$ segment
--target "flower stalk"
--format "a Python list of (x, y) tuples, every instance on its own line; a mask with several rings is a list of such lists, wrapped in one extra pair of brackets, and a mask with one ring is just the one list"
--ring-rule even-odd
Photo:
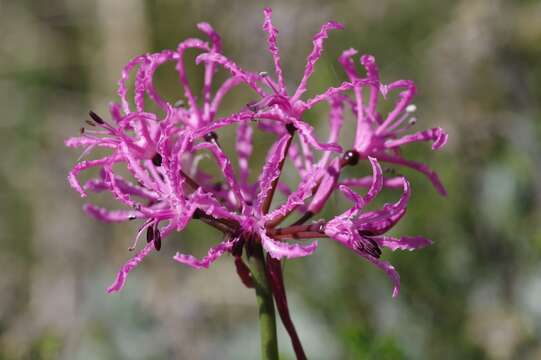
[(275, 314), (272, 290), (267, 277), (265, 260), (262, 247), (259, 242), (253, 245), (253, 251), (248, 258), (248, 264), (252, 278), (257, 300), (260, 334), (261, 356), (261, 360), (278, 360), (278, 345), (277, 338)]

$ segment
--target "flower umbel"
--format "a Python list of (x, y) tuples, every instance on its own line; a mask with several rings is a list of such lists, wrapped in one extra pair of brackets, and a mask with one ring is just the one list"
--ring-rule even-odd
[[(258, 278), (245, 261), (253, 257), (260, 257), (279, 313), (299, 359), (306, 357), (290, 317), (280, 261), (310, 255), (317, 249), (317, 239), (336, 241), (385, 271), (394, 284), (393, 296), (397, 296), (400, 288), (399, 276), (393, 266), (381, 259), (382, 248), (412, 250), (429, 245), (431, 240), (420, 237), (393, 237), (385, 234), (405, 215), (411, 194), (410, 183), (404, 176), (385, 178), (379, 161), (415, 168), (425, 174), (440, 193), (445, 194), (443, 186), (435, 173), (424, 164), (401, 157), (399, 147), (415, 141), (433, 141), (432, 149), (439, 149), (446, 143), (447, 135), (440, 127), (405, 135), (412, 125), (415, 108), (411, 103), (416, 90), (412, 81), (401, 80), (385, 85), (380, 82), (379, 72), (372, 55), (360, 56), (360, 62), (367, 72), (365, 78), (357, 72), (354, 59), (356, 50), (347, 50), (339, 58), (349, 80), (308, 99), (302, 100), (330, 30), (344, 28), (336, 22), (325, 23), (313, 39), (313, 48), (298, 86), (290, 95), (282, 68), (277, 40), (278, 30), (273, 26), (271, 9), (265, 9), (263, 26), (274, 65), (274, 76), (267, 73), (246, 71), (223, 54), (220, 37), (208, 23), (199, 23), (198, 28), (211, 40), (186, 39), (175, 49), (136, 57), (124, 67), (119, 84), (120, 103), (110, 105), (110, 121), (90, 111), (89, 129), (82, 128), (79, 136), (66, 140), (66, 146), (84, 148), (81, 159), (99, 149), (105, 149), (109, 155), (91, 160), (80, 160), (68, 175), (69, 184), (84, 198), (88, 192), (110, 192), (123, 208), (119, 210), (108, 210), (89, 203), (84, 206), (86, 212), (99, 220), (107, 222), (138, 221), (140, 225), (130, 250), (138, 248), (138, 239), (145, 234), (147, 242), (120, 270), (108, 293), (122, 290), (130, 272), (150, 254), (161, 249), (162, 244), (173, 231), (183, 231), (191, 221), (201, 221), (220, 231), (224, 235), (203, 259), (177, 252), (173, 260), (197, 269), (206, 268), (224, 254), (232, 254), (241, 282), (252, 288)], [(153, 81), (156, 70), (167, 62), (175, 63), (185, 102), (171, 104), (156, 91)], [(251, 88), (258, 99), (227, 116), (215, 118), (221, 103), (230, 90), (239, 85)], [(255, 130), (270, 133), (274, 140), (257, 180), (251, 182), (250, 171)], [(318, 140), (313, 134), (314, 128), (303, 118), (305, 111), (323, 102), (329, 103), (329, 128), (326, 142)], [(186, 79), (185, 52), (189, 47), (203, 51), (193, 61), (198, 64), (205, 63), (203, 84), (199, 97)], [(353, 204), (347, 211), (328, 218), (316, 218), (333, 194), (342, 194)], [(346, 107), (352, 111), (356, 120), (356, 136), (353, 144), (344, 144), (351, 150), (343, 151), (340, 142)], [(368, 211), (365, 206), (376, 201), (383, 188), (402, 188), (402, 194), (396, 202)], [(236, 128), (237, 140), (234, 154), (227, 154), (220, 144), (220, 133), (231, 126)], [(385, 116), (378, 111), (378, 99), (385, 98), (394, 91), (400, 91), (394, 108)], [(371, 174), (347, 179), (342, 176), (344, 169), (357, 167), (362, 161), (370, 164)], [(293, 188), (287, 185), (281, 177), (285, 162), (291, 162), (299, 175)], [(78, 180), (79, 173), (91, 168), (99, 169), (99, 175), (81, 185)], [(223, 68), (229, 76), (213, 91), (213, 74)], [(200, 164), (201, 158), (210, 158), (220, 174), (216, 176)], [(134, 101), (128, 101), (128, 80), (134, 72)], [(144, 99), (152, 101), (159, 112), (149, 111)], [(277, 191), (285, 195), (285, 200), (278, 204), (274, 196)], [(367, 188), (362, 196), (352, 188)]]

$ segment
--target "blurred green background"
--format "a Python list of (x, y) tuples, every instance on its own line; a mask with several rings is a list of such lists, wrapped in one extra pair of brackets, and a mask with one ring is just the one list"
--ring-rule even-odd
[[(314, 256), (287, 262), (285, 272), (292, 314), (310, 359), (541, 359), (541, 112), (541, 1), (470, 0), (448, 1), (351, 0), (347, 1), (196, 1), (93, 0), (0, 1), (0, 190), (0, 359), (256, 359), (259, 353), (254, 293), (240, 286), (230, 257), (224, 257), (209, 270), (198, 271), (178, 265), (170, 258), (177, 249), (203, 255), (210, 244), (220, 240), (203, 227), (191, 226), (186, 233), (169, 238), (161, 252), (150, 257), (132, 273), (124, 291), (110, 296), (104, 292), (127, 257), (137, 224), (104, 225), (86, 216), (81, 209), (83, 201), (66, 183), (66, 175), (80, 153), (63, 147), (64, 138), (77, 134), (89, 108), (105, 115), (108, 102), (116, 99), (116, 84), (122, 66), (136, 54), (173, 47), (188, 36), (199, 36), (194, 25), (208, 20), (223, 36), (225, 53), (250, 70), (272, 70), (261, 26), (263, 5), (273, 6), (288, 86), (292, 87), (299, 79), (315, 32), (330, 18), (344, 23), (346, 30), (332, 34), (309, 87), (319, 90), (345, 79), (336, 59), (342, 50), (352, 47), (377, 57), (383, 80), (412, 79), (417, 83), (418, 128), (439, 125), (450, 132), (450, 141), (442, 152), (435, 153), (425, 144), (408, 147), (409, 154), (439, 170), (450, 196), (438, 196), (425, 178), (410, 172), (414, 192), (407, 215), (394, 234), (430, 236), (436, 244), (416, 253), (383, 253), (400, 270), (403, 291), (398, 299), (391, 299), (391, 284), (383, 273), (340, 246), (323, 240)], [(159, 74), (163, 90), (173, 98), (182, 94), (173, 72)], [(323, 107), (307, 118), (321, 132), (326, 123)], [(280, 349), (284, 359), (294, 358), (287, 338), (280, 327)], [(228, 97), (226, 110), (247, 103), (246, 97)]]

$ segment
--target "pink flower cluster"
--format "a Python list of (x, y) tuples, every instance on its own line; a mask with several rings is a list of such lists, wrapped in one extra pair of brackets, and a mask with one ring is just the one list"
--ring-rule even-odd
[[(412, 81), (403, 80), (382, 84), (374, 57), (367, 54), (359, 57), (354, 49), (345, 50), (339, 59), (348, 80), (312, 97), (306, 98), (307, 86), (331, 30), (342, 29), (342, 24), (327, 22), (313, 38), (313, 48), (307, 59), (302, 78), (294, 91), (288, 91), (277, 43), (278, 30), (273, 26), (271, 9), (265, 9), (263, 26), (274, 65), (274, 74), (247, 71), (223, 54), (220, 37), (208, 23), (201, 23), (197, 26), (209, 40), (191, 38), (180, 43), (176, 49), (138, 56), (124, 67), (118, 87), (120, 103), (111, 104), (108, 121), (90, 111), (91, 119), (80, 135), (66, 140), (66, 146), (84, 148), (82, 159), (95, 150), (106, 149), (107, 156), (95, 159), (79, 161), (70, 172), (68, 178), (70, 185), (84, 197), (90, 192), (110, 192), (124, 210), (108, 210), (89, 203), (83, 209), (93, 217), (106, 222), (141, 221), (132, 249), (137, 249), (137, 240), (146, 233), (147, 242), (120, 270), (108, 292), (119, 291), (125, 284), (128, 274), (150, 253), (160, 250), (162, 241), (175, 231), (181, 231), (192, 221), (202, 221), (222, 232), (224, 237), (201, 259), (177, 252), (173, 260), (195, 268), (206, 268), (226, 252), (232, 254), (243, 283), (250, 285), (250, 275), (242, 259), (243, 251), (249, 254), (254, 244), (261, 245), (268, 255), (270, 277), (276, 276), (278, 287), (282, 276), (276, 273), (276, 262), (281, 259), (308, 256), (317, 249), (317, 239), (336, 241), (385, 271), (394, 283), (393, 297), (399, 293), (399, 277), (393, 266), (381, 259), (382, 248), (412, 250), (429, 245), (431, 240), (420, 237), (393, 237), (385, 235), (406, 213), (411, 191), (410, 184), (404, 176), (384, 177), (380, 162), (412, 168), (425, 174), (439, 193), (446, 193), (436, 174), (424, 164), (403, 157), (399, 148), (412, 142), (432, 141), (432, 149), (439, 149), (447, 142), (447, 135), (440, 127), (412, 133), (415, 87)], [(185, 100), (182, 104), (168, 102), (154, 86), (154, 74), (159, 67), (170, 62), (175, 64)], [(267, 132), (275, 141), (267, 152), (265, 163), (256, 180), (249, 175), (254, 131)], [(254, 91), (256, 100), (225, 117), (215, 117), (225, 97), (236, 86), (246, 86)], [(322, 140), (315, 137), (313, 126), (304, 120), (303, 113), (320, 103), (329, 105), (327, 138)], [(203, 86), (200, 92), (191, 86), (186, 75), (186, 52), (190, 48), (202, 52), (191, 61), (204, 66)], [(338, 192), (353, 204), (347, 211), (327, 219), (317, 218), (331, 196)], [(403, 191), (397, 201), (368, 212), (365, 208), (385, 188), (397, 188)], [(220, 144), (219, 131), (232, 127), (237, 128), (236, 154), (227, 154)], [(296, 186), (289, 187), (281, 177), (284, 162), (291, 162), (300, 176)], [(361, 162), (369, 162), (372, 174), (343, 179), (343, 169), (356, 167)], [(355, 120), (355, 136), (352, 144), (343, 144), (341, 131), (348, 115)], [(199, 165), (202, 157), (210, 157), (221, 171), (218, 178)], [(81, 184), (78, 179), (79, 173), (90, 168), (99, 169), (99, 176)], [(393, 101), (392, 111), (382, 115), (377, 105), (383, 101)], [(214, 84), (214, 73), (225, 70), (228, 78), (220, 84)], [(134, 76), (134, 99), (128, 99), (128, 80)], [(273, 195), (282, 192), (286, 200), (279, 204)], [(286, 300), (277, 296), (277, 305)], [(367, 189), (359, 194), (352, 189)]]

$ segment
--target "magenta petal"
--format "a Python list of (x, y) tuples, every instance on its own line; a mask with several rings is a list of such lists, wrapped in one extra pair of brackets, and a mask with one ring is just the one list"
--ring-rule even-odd
[(400, 80), (385, 86), (382, 86), (381, 91), (384, 96), (389, 92), (397, 88), (405, 88), (405, 90), (399, 93), (399, 98), (395, 104), (394, 108), (387, 116), (384, 122), (380, 125), (376, 131), (377, 134), (379, 134), (387, 128), (398, 116), (398, 115), (402, 113), (411, 102), (416, 92), (416, 88), (413, 82), (409, 80)]
[(361, 196), (346, 186), (340, 184), (339, 189), (346, 197), (347, 198), (354, 203), (354, 213), (363, 208), (366, 204)]
[(341, 152), (342, 150), (341, 146), (337, 144), (333, 143), (326, 143), (328, 144), (320, 143), (313, 135), (314, 128), (309, 125), (305, 123), (294, 118), (291, 118), (293, 124), (298, 131), (300, 136), (304, 139), (305, 142), (313, 146), (316, 150), (324, 151)]
[(272, 10), (269, 8), (264, 8), (264, 19), (263, 27), (264, 31), (268, 34), (267, 41), (269, 51), (272, 55), (274, 63), (275, 68), (275, 72), (278, 80), (279, 90), (283, 96), (286, 92), (284, 79), (280, 61), (280, 56), (277, 41), (278, 30), (274, 26), (272, 22)]
[(398, 222), (404, 215), (407, 209), (404, 209), (393, 215), (385, 217), (381, 217), (380, 219), (370, 220), (370, 222), (362, 222), (356, 225), (357, 230), (361, 231), (365, 231), (371, 234), (378, 235), (384, 234), (395, 226)]
[(211, 25), (205, 22), (202, 22), (197, 24), (197, 28), (210, 38), (213, 45), (215, 51), (220, 52), (221, 50), (221, 38), (220, 36), (214, 29)]
[(311, 174), (305, 176), (304, 178), (298, 186), (296, 190), (289, 194), (285, 203), (281, 205), (270, 213), (266, 215), (266, 221), (271, 222), (280, 217), (280, 216), (284, 216), (298, 207), (303, 205), (305, 200), (311, 196), (314, 188), (317, 184), (317, 182), (320, 178), (320, 174), (322, 173), (321, 169), (317, 168), (312, 171)]
[(85, 204), (83, 208), (86, 213), (98, 220), (109, 223), (122, 222), (135, 219), (141, 215), (137, 211), (110, 210), (96, 206), (92, 204)]
[(417, 132), (416, 133), (404, 136), (398, 139), (392, 139), (385, 141), (384, 147), (389, 148), (395, 148), (409, 143), (421, 141), (433, 141), (432, 148), (434, 150), (439, 150), (446, 144), (448, 137), (447, 133), (443, 129), (439, 127)]
[(262, 245), (269, 255), (278, 260), (284, 257), (289, 258), (294, 258), (306, 256), (312, 254), (316, 250), (317, 246), (317, 242), (315, 241), (308, 245), (291, 244), (275, 240), (266, 235), (265, 231), (262, 230), (258, 232), (261, 237)]
[(237, 180), (235, 176), (233, 168), (230, 160), (216, 143), (212, 142), (207, 142), (199, 144), (197, 148), (205, 148), (211, 151), (219, 165), (221, 169), (222, 173), (230, 188), (240, 205), (244, 203), (244, 199), (242, 194), (240, 185)]
[(215, 53), (204, 53), (199, 55), (196, 59), (196, 63), (198, 64), (202, 62), (213, 62), (217, 63), (221, 65), (234, 76), (239, 78), (248, 85), (261, 96), (265, 96), (265, 94), (258, 85), (256, 81), (260, 78), (258, 75), (247, 72), (243, 70), (234, 62), (221, 54)]
[(399, 200), (395, 203), (391, 204), (384, 204), (383, 209), (381, 210), (373, 211), (363, 214), (358, 217), (358, 222), (368, 222), (379, 221), (395, 215), (400, 213), (406, 209), (411, 195), (411, 190), (410, 185), (406, 178), (403, 178), (403, 193)]
[[(338, 185), (344, 185), (350, 187), (362, 187), (369, 188), (373, 183), (373, 178), (370, 176), (366, 176), (361, 178), (348, 178), (341, 181)], [(383, 187), (390, 188), (394, 189), (403, 187), (403, 177), (395, 177), (391, 178), (383, 178)]]
[(356, 70), (354, 61), (351, 58), (357, 54), (357, 50), (351, 48), (347, 50), (346, 50), (340, 55), (339, 60), (339, 61), (342, 65), (346, 73), (350, 79), (351, 80), (359, 77), (358, 74), (357, 70)]
[(410, 251), (422, 248), (432, 244), (432, 240), (422, 237), (402, 237), (398, 238), (387, 236), (376, 236), (371, 238), (376, 241), (379, 246), (387, 247), (393, 251), (398, 250), (408, 250)]
[(237, 128), (237, 133), (236, 150), (238, 159), (239, 171), (239, 176), (241, 184), (244, 188), (248, 184), (249, 172), (249, 159), (251, 155), (253, 147), (252, 142), (252, 136), (253, 132), (252, 128), (250, 124), (246, 122), (238, 124), (240, 125)]
[(329, 198), (332, 194), (336, 188), (337, 183), (340, 175), (340, 164), (338, 159), (335, 160), (329, 167), (325, 173), (316, 192), (315, 193), (313, 198), (308, 207), (308, 211), (316, 215), (324, 206)]
[(431, 169), (425, 164), (411, 160), (404, 159), (398, 156), (393, 155), (381, 154), (377, 154), (378, 160), (405, 166), (413, 169), (418, 171), (422, 173), (430, 180), (434, 187), (441, 195), (446, 196), (447, 193), (437, 173)]
[(221, 243), (214, 247), (210, 248), (207, 255), (201, 259), (199, 259), (191, 255), (187, 255), (177, 252), (173, 259), (178, 262), (196, 269), (200, 269), (207, 268), (220, 257), (226, 252), (230, 252), (233, 246), (233, 242), (229, 241)]
[(118, 273), (115, 281), (107, 290), (108, 293), (117, 292), (121, 290), (124, 286), (126, 282), (128, 274), (143, 261), (143, 260), (154, 248), (154, 243), (150, 242), (141, 250), (130, 260), (124, 265), (122, 267)]
[(142, 55), (137, 57), (136, 57), (127, 63), (123, 69), (122, 68), (121, 78), (118, 83), (118, 93), (120, 97), (121, 101), (121, 105), (122, 109), (125, 114), (129, 114), (131, 112), (129, 103), (127, 99), (128, 88), (126, 84), (129, 79), (131, 71), (138, 65), (142, 64), (146, 59), (146, 55)]
[(299, 99), (302, 95), (307, 89), (307, 83), (312, 74), (314, 70), (315, 65), (320, 58), (322, 54), (323, 50), (323, 44), (325, 39), (328, 38), (328, 31), (336, 29), (344, 29), (342, 24), (332, 21), (323, 25), (320, 30), (313, 38), (313, 47), (312, 52), (308, 55), (303, 77), (293, 97), (292, 102)]
[(286, 155), (287, 146), (291, 138), (290, 134), (286, 133), (276, 141), (268, 152), (264, 167), (257, 183), (258, 183), (259, 187), (255, 205), (255, 209), (261, 210), (261, 208), (272, 187), (272, 182), (280, 176), (280, 166)]
[(85, 160), (78, 163), (71, 170), (68, 175), (68, 182), (82, 197), (86, 197), (87, 195), (80, 184), (77, 179), (77, 175), (84, 170), (94, 167), (103, 166), (107, 164), (111, 164), (121, 159), (115, 155), (111, 155), (111, 156), (95, 160)]
[(370, 202), (381, 192), (383, 185), (383, 179), (382, 170), (376, 158), (372, 157), (368, 157), (372, 167), (373, 174), (371, 187), (369, 189), (363, 200), (366, 204)]
[(387, 262), (373, 257), (369, 255), (362, 256), (381, 269), (386, 273), (393, 283), (393, 288), (392, 297), (394, 298), (398, 296), (400, 291), (400, 277), (394, 266)]

